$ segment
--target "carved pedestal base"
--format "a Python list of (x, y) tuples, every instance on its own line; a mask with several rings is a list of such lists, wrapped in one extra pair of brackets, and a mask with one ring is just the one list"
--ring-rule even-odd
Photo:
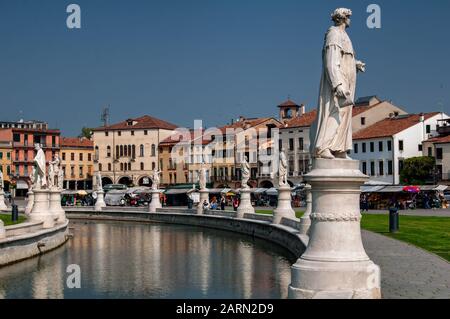
[(199, 191), (200, 195), (200, 199), (199, 204), (197, 207), (197, 214), (203, 214), (204, 210), (203, 209), (203, 204), (205, 201), (205, 199), (208, 204), (209, 202), (209, 191), (206, 189), (202, 189)]
[(156, 209), (161, 208), (162, 208), (162, 206), (160, 200), (160, 192), (157, 190), (151, 190), (152, 198), (150, 205), (149, 203), (149, 212), (152, 213), (156, 213)]
[(311, 186), (308, 184), (305, 185), (306, 197), (306, 210), (304, 214), (300, 219), (300, 233), (304, 235), (309, 235), (309, 232), (311, 224), (311, 219), (310, 217), (312, 209), (312, 199)]
[(34, 192), (31, 190), (29, 190), (27, 194), (27, 205), (25, 209), (25, 213), (27, 216), (30, 215), (31, 212), (34, 204)]
[(237, 210), (237, 218), (243, 218), (245, 213), (255, 213), (255, 210), (251, 203), (251, 190), (247, 188), (248, 189), (240, 189), (240, 202), (239, 206)]
[(2, 190), (0, 190), (0, 211), (3, 210), (7, 210), (8, 208), (5, 202), (4, 191)]
[(309, 242), (305, 252), (291, 268), (292, 275), (291, 283), (289, 287), (289, 297), (306, 299), (319, 298), (328, 298), (373, 299), (381, 297), (380, 286), (380, 269), (368, 257), (362, 244), (360, 226), (361, 217), (359, 203), (360, 187), (369, 178), (359, 171), (359, 162), (351, 160), (338, 160), (316, 159), (313, 164), (313, 170), (305, 176), (305, 180), (312, 186), (312, 206), (310, 234)]
[(66, 217), (65, 212), (61, 205), (61, 191), (57, 189), (51, 189), (49, 192), (49, 209), (56, 219), (58, 223), (63, 223), (66, 221)]
[(34, 194), (34, 201), (33, 208), (30, 214), (29, 218), (31, 222), (43, 221), (44, 223), (43, 228), (50, 228), (54, 227), (55, 221), (55, 217), (49, 209), (49, 190), (45, 189), (41, 190), (37, 190), (33, 190)]
[(0, 222), (0, 239), (2, 239), (6, 237), (6, 235), (3, 221), (1, 219)]
[(274, 210), (273, 215), (273, 222), (274, 224), (278, 224), (281, 222), (282, 218), (294, 219), (296, 218), (295, 213), (296, 212), (292, 209), (291, 200), (291, 190), (290, 186), (284, 186), (279, 188), (278, 193), (278, 201), (277, 208)]
[(106, 204), (104, 200), (104, 191), (102, 190), (100, 190), (95, 193), (97, 193), (97, 197), (95, 205), (95, 211), (102, 211), (102, 208), (106, 207)]

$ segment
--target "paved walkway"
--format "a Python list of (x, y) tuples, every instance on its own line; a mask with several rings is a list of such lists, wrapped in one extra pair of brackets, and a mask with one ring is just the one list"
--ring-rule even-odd
[[(416, 209), (414, 210), (399, 210), (399, 214), (401, 215), (418, 216), (424, 216), (445, 217), (450, 217), (450, 209)], [(390, 212), (387, 210), (369, 210), (368, 212), (364, 212), (362, 213), (369, 214), (386, 214), (386, 215)]]
[(415, 299), (428, 299), (432, 298), (445, 299), (450, 299), (450, 263), (436, 255), (427, 252), (412, 245), (402, 242), (377, 234), (362, 230), (363, 243), (367, 253), (373, 261), (381, 267), (381, 276), (382, 296), (386, 299), (408, 298)]

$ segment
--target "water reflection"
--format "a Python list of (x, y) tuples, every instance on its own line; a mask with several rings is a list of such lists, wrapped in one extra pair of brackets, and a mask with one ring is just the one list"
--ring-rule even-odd
[[(71, 226), (74, 237), (68, 244), (48, 254), (0, 269), (0, 298), (250, 298), (286, 298), (288, 285), (290, 281), (290, 266), (296, 259), (285, 250), (265, 241), (223, 231), (185, 226), (157, 224), (109, 223), (73, 222)], [(67, 274), (66, 269), (69, 264), (78, 264), (81, 268), (81, 289), (69, 289), (66, 285)]]

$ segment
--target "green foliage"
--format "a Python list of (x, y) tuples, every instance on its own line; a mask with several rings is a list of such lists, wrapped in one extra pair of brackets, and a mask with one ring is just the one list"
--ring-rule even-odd
[(80, 135), (79, 136), (80, 138), (84, 137), (88, 139), (90, 139), (92, 135), (92, 128), (84, 127), (83, 127)]
[(432, 179), (435, 166), (435, 159), (432, 157), (425, 157), (415, 157), (407, 159), (404, 162), (403, 168), (400, 173), (400, 179), (402, 184), (415, 185), (422, 185), (426, 183), (426, 181)]

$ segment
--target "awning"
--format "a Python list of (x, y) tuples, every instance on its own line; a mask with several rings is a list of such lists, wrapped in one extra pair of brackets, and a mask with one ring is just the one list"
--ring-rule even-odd
[(439, 185), (433, 190), (440, 191), (445, 191), (448, 187), (449, 186), (443, 185)]
[(188, 191), (192, 191), (192, 189), (170, 189), (164, 192), (167, 195), (176, 195), (187, 194)]
[(278, 195), (278, 191), (277, 189), (273, 187), (273, 188), (268, 189), (266, 192), (267, 195), (275, 196)]
[(253, 193), (258, 194), (260, 194), (265, 192), (269, 189), (265, 188), (257, 188), (253, 190)]
[(18, 180), (17, 183), (16, 189), (28, 189), (29, 187), (26, 181), (22, 180)]
[(361, 187), (361, 192), (366, 193), (378, 192), (386, 187), (387, 186), (377, 185), (379, 186), (364, 185), (362, 186)]
[(387, 186), (377, 192), (384, 193), (395, 193), (402, 192), (404, 186)]

